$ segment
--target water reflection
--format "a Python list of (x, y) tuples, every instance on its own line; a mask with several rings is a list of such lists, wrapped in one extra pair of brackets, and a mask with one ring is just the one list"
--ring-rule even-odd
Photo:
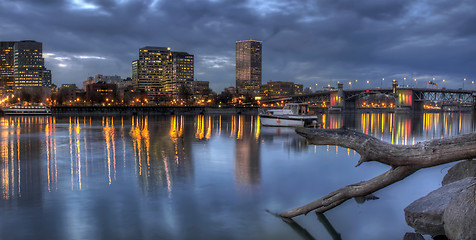
[[(225, 116), (198, 115), (151, 117), (144, 116), (91, 118), (87, 117), (56, 118), (52, 117), (0, 117), (0, 197), (2, 210), (10, 210), (12, 216), (19, 215), (25, 209), (10, 209), (16, 204), (35, 209), (39, 207), (37, 221), (41, 221), (50, 207), (63, 201), (62, 217), (52, 221), (53, 225), (70, 215), (78, 216), (82, 214), (94, 219), (99, 218), (93, 209), (111, 207), (105, 203), (95, 204), (105, 199), (112, 189), (123, 189), (111, 194), (112, 203), (126, 195), (135, 207), (124, 211), (135, 219), (143, 219), (148, 222), (157, 217), (148, 215), (149, 210), (167, 220), (163, 227), (148, 225), (140, 221), (133, 227), (141, 229), (145, 225), (169, 233), (166, 237), (181, 236), (182, 224), (191, 223), (180, 209), (183, 208), (195, 213), (194, 218), (203, 215), (203, 211), (218, 211), (218, 220), (200, 219), (211, 224), (219, 222), (228, 226), (219, 233), (239, 231), (229, 228), (250, 229), (242, 221), (252, 219), (257, 226), (268, 227), (267, 223), (256, 214), (271, 205), (281, 203), (281, 197), (275, 197), (270, 200), (266, 196), (288, 196), (296, 193), (294, 188), (281, 182), (283, 178), (294, 181), (311, 182), (302, 172), (317, 171), (324, 177), (329, 177), (329, 186), (319, 186), (319, 188), (334, 188), (331, 184), (336, 178), (336, 174), (323, 175), (336, 164), (345, 164), (335, 160), (332, 165), (320, 159), (316, 162), (316, 157), (357, 158), (355, 151), (332, 146), (311, 146), (291, 128), (260, 127), (258, 116), (231, 115)], [(449, 113), (428, 113), (417, 115), (386, 113), (363, 113), (354, 115), (344, 114), (324, 114), (320, 116), (324, 128), (340, 128), (345, 126), (394, 144), (409, 144), (441, 137), (449, 137), (476, 131), (475, 114)], [(144, 199), (154, 201), (155, 210), (139, 207)], [(101, 224), (117, 217), (117, 212), (111, 210), (109, 215), (101, 216)], [(255, 239), (273, 237), (258, 227), (253, 231), (263, 234)], [(0, 223), (0, 236), (5, 236), (3, 229), (8, 229), (6, 223)], [(293, 161), (279, 161), (286, 153)], [(315, 170), (308, 170), (307, 164), (319, 165)], [(295, 176), (287, 172), (289, 168), (294, 168)], [(288, 237), (293, 233), (278, 231)], [(19, 220), (31, 221), (27, 215)], [(78, 234), (87, 238), (86, 232)], [(232, 215), (242, 216), (243, 220)], [(87, 228), (96, 228), (87, 224)], [(122, 192), (129, 188), (134, 190)], [(310, 235), (316, 234), (311, 230)]]
[[(37, 161), (31, 161), (30, 159), (37, 156), (37, 154), (43, 150), (43, 144), (39, 139), (30, 137), (44, 132), (44, 125), (50, 124), (55, 120), (51, 118), (33, 117), (21, 117), (17, 118), (1, 118), (0, 123), (1, 127), (0, 132), (1, 138), (0, 142), (1, 150), (0, 156), (1, 162), (1, 185), (2, 199), (40, 199), (42, 195), (41, 189), (42, 179), (42, 169)], [(48, 141), (46, 145), (49, 149), (49, 144), (55, 141)], [(55, 129), (48, 129), (48, 134)], [(50, 150), (47, 150), (48, 155)]]
[[(117, 181), (117, 168), (126, 169), (132, 165), (145, 191), (149, 192), (157, 188), (165, 187), (170, 194), (176, 181), (192, 181), (194, 172), (191, 154), (194, 141), (208, 141), (214, 136), (219, 137), (226, 136), (235, 140), (234, 169), (237, 184), (260, 184), (260, 161), (262, 144), (273, 144), (295, 151), (303, 151), (309, 147), (304, 139), (295, 134), (292, 128), (281, 128), (261, 127), (257, 116), (172, 116), (168, 118), (154, 118), (151, 125), (149, 117), (104, 117), (99, 120), (82, 117), (72, 117), (58, 121), (55, 117), (2, 117), (0, 123), (1, 130), (0, 155), (2, 164), (1, 173), (1, 195), (3, 199), (22, 197), (22, 190), (28, 189), (28, 194), (35, 196), (41, 193), (40, 186), (44, 179), (47, 191), (56, 191), (61, 186), (65, 186), (65, 172), (69, 173), (69, 185), (71, 190), (81, 190), (90, 175), (95, 176), (105, 173), (105, 183), (112, 184)], [(449, 137), (475, 131), (475, 114), (449, 113), (425, 113), (421, 115), (386, 113), (363, 113), (356, 116), (350, 117), (344, 114), (325, 114), (321, 115), (324, 128), (338, 128), (345, 126), (394, 144), (405, 145), (441, 137)], [(104, 153), (104, 163), (96, 161), (100, 152)], [(64, 122), (67, 122), (67, 133), (62, 132), (58, 134), (57, 129), (64, 131)], [(122, 164), (118, 165), (118, 155), (122, 155)], [(356, 153), (347, 150), (348, 156)], [(101, 130), (101, 140), (96, 133)], [(38, 161), (38, 155), (46, 161)], [(69, 163), (66, 170), (66, 159)], [(102, 152), (99, 146), (104, 146)], [(60, 158), (57, 151), (61, 151)]]
[(435, 138), (456, 136), (462, 134), (472, 132), (476, 129), (475, 124), (475, 114), (451, 112), (445, 113), (427, 113), (417, 114), (395, 113), (371, 113), (349, 114), (327, 114), (320, 115), (325, 128), (339, 128), (343, 126), (360, 131), (364, 133), (389, 142), (393, 144), (404, 145), (415, 144), (416, 142), (430, 140)]
[(237, 120), (235, 116), (232, 120), (237, 126), (237, 137), (235, 149), (235, 169), (236, 183), (240, 185), (252, 185), (260, 183), (260, 148), (259, 139), (255, 139), (253, 132), (259, 130), (253, 127), (259, 125), (259, 119), (255, 117), (250, 118), (240, 115)]

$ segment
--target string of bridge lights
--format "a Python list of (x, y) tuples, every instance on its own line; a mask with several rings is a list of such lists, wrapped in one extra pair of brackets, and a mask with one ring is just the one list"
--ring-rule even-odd
[[(446, 88), (446, 79), (442, 79), (439, 84), (435, 76), (430, 80), (423, 80), (426, 88), (434, 87), (439, 88), (439, 87)], [(411, 80), (404, 77), (401, 85), (405, 87), (418, 87), (418, 81), (416, 77)], [(473, 79), (469, 87), (466, 82), (468, 79), (463, 77), (462, 86), (461, 90), (475, 90), (475, 82)], [(358, 83), (359, 83), (358, 79), (353, 80), (355, 81), (351, 81), (345, 82), (337, 81), (337, 85), (338, 84), (348, 85), (349, 88), (357, 88)], [(326, 84), (322, 84), (322, 87), (319, 83), (315, 83), (315, 89), (318, 90), (320, 86), (324, 90), (331, 90), (336, 88), (330, 83)], [(383, 88), (385, 82), (385, 78), (379, 80), (376, 80), (380, 82), (379, 86), (372, 86), (378, 89), (379, 88)], [(365, 88), (369, 88), (372, 80), (365, 80), (363, 84)], [(395, 79), (392, 79), (392, 84), (400, 82)], [(472, 88), (470, 89), (465, 89), (465, 84), (467, 88)], [(308, 88), (312, 91), (312, 86)], [(359, 85), (362, 87), (362, 84)]]

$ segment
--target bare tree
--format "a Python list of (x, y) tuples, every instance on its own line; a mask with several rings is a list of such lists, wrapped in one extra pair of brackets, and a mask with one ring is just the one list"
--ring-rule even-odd
[(12, 103), (19, 101), (23, 101), (33, 103), (45, 102), (46, 100), (49, 96), (51, 94), (49, 89), (45, 87), (23, 87), (15, 92), (15, 97), (11, 99)]

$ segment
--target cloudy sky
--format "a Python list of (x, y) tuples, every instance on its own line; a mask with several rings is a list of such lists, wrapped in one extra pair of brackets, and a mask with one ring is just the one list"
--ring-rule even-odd
[(405, 84), (414, 85), (425, 86), (425, 82), (434, 78), (440, 85), (449, 88), (461, 88), (464, 82), (466, 87), (476, 89), (476, 60), (476, 0), (403, 0), (393, 1), (371, 0), (358, 1), (352, 0), (250, 0), (246, 1), (236, 0), (0, 0), (0, 41), (34, 40), (43, 42), (46, 65), (52, 71), (54, 84), (71, 83), (81, 84), (87, 77), (97, 74), (131, 77), (131, 62), (138, 58), (138, 49), (145, 46), (164, 46), (176, 51), (184, 51), (195, 55), (195, 79), (210, 82), (210, 87), (219, 93), (226, 87), (235, 85), (235, 41), (240, 40), (254, 39), (263, 41), (263, 83), (270, 81), (292, 81), (314, 87), (336, 85), (337, 81), (357, 85), (389, 86), (392, 78), (403, 82), (403, 77), (407, 78)]

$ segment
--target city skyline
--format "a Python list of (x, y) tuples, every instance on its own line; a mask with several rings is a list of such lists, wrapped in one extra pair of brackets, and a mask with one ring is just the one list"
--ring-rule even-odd
[[(367, 81), (374, 85), (391, 86), (391, 80), (417, 79), (419, 84), (435, 78), (441, 87), (453, 88), (472, 87), (476, 76), (474, 55), (476, 48), (472, 43), (476, 39), (475, 30), (471, 27), (475, 20), (471, 12), (476, 3), (444, 1), (435, 2), (417, 1), (403, 1), (388, 3), (374, 1), (363, 3), (318, 1), (311, 2), (291, 1), (248, 1), (241, 3), (230, 1), (200, 1), (188, 3), (180, 1), (94, 1), (78, 0), (70, 1), (53, 0), (39, 3), (28, 1), (3, 1), (0, 5), (0, 41), (17, 41), (31, 39), (43, 43), (46, 67), (52, 71), (53, 83), (60, 85), (64, 83), (80, 83), (95, 74), (132, 76), (130, 64), (136, 57), (138, 48), (146, 46), (166, 46), (195, 55), (195, 79), (210, 82), (210, 87), (217, 92), (221, 92), (223, 88), (235, 85), (234, 42), (253, 38), (264, 42), (262, 84), (272, 81), (289, 81), (318, 88), (339, 82), (365, 86)], [(157, 32), (150, 29), (162, 29)]]

